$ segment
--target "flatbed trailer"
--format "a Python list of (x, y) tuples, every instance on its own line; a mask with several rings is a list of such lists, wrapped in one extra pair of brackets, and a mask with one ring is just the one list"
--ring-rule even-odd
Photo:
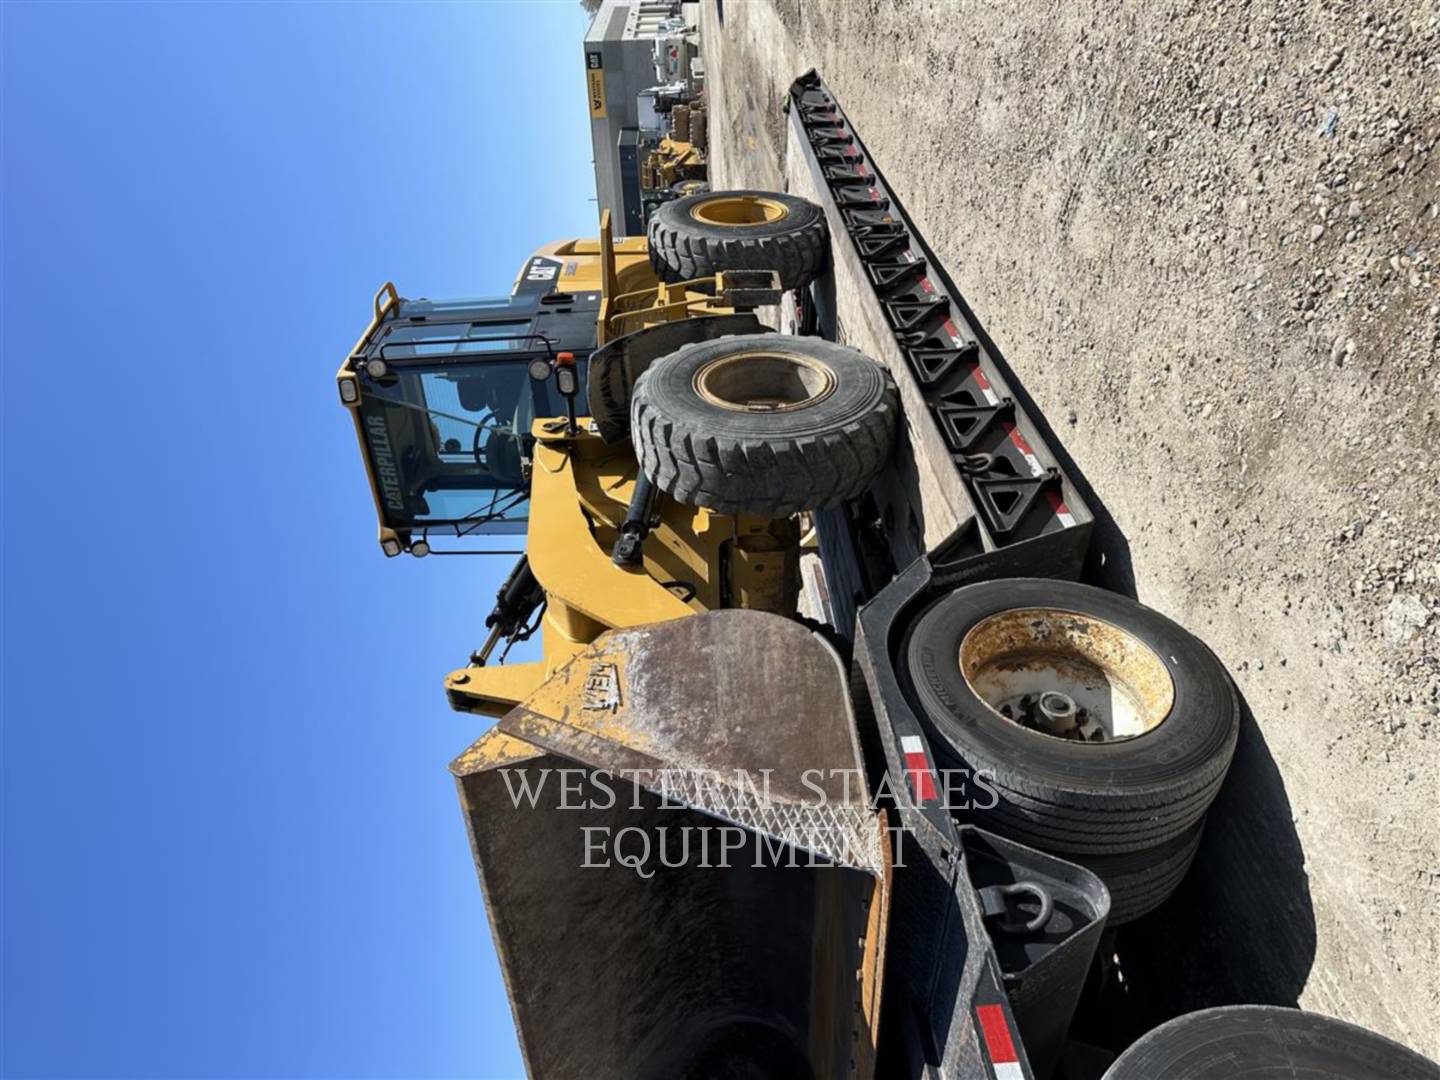
[[(792, 83), (787, 100), (786, 188), (822, 206), (832, 235), (830, 268), (805, 291), (788, 295), (777, 312), (780, 329), (855, 347), (885, 365), (895, 378), (905, 414), (900, 444), (889, 466), (862, 500), (813, 516), (819, 557), (806, 576), (809, 604), (851, 654), (851, 690), (873, 790), (885, 792), (896, 838), (882, 1017), (875, 1076), (970, 1080), (1099, 1080), (1103, 1077), (1224, 1077), (1245, 1065), (1259, 1076), (1290, 1076), (1292, 1068), (1327, 1077), (1440, 1076), (1433, 1065), (1369, 1032), (1321, 1017), (1264, 1007), (1207, 1010), (1177, 1019), (1155, 1031), (1109, 1072), (1115, 1053), (1071, 1038), (1071, 1023), (1083, 995), (1099, 1004), (1114, 947), (1115, 899), (1097, 874), (1067, 857), (1045, 853), (979, 827), (949, 805), (945, 771), (965, 759), (926, 718), (904, 656), (913, 625), (935, 599), (970, 584), (1040, 578), (1105, 583), (1109, 575), (1087, 484), (891, 188), (830, 89), (813, 70)], [(1190, 865), (1188, 857), (1175, 869), (1156, 871), (1166, 896)], [(1259, 1031), (1274, 1042), (1267, 1050), (1244, 1044)], [(1235, 1032), (1233, 1058), (1215, 1037)]]
[[(876, 1076), (953, 1077), (960, 1080), (1100, 1080), (1116, 1054), (1071, 1038), (1070, 1027), (1084, 994), (1100, 1009), (1116, 936), (1109, 890), (1087, 867), (978, 828), (950, 808), (943, 774), (965, 758), (924, 720), (903, 653), (911, 625), (934, 600), (965, 585), (1024, 577), (1104, 582), (1106, 557), (1092, 548), (1097, 526), (1088, 485), (881, 173), (835, 97), (814, 71), (792, 83), (786, 103), (786, 188), (823, 207), (832, 239), (829, 272), (779, 305), (779, 329), (856, 347), (891, 370), (905, 418), (896, 454), (863, 500), (814, 515), (818, 555), (807, 576), (809, 603), (851, 654), (851, 692), (875, 790), (889, 795), (896, 849)], [(1401, 1050), (1389, 1045), (1319, 1063), (1343, 1077), (1429, 1067), (1405, 1057), (1367, 1057)], [(1211, 1013), (1214, 1025), (1247, 1020)], [(1353, 1030), (1356, 1040), (1384, 1042), (1368, 1032)]]
[[(853, 649), (854, 692), (864, 698), (896, 798), (904, 867), (897, 870), (887, 986), (892, 1003), (881, 1038), (883, 1074), (1017, 1080), (1053, 1075), (1065, 1050), (1066, 1034), (1105, 926), (1110, 900), (1102, 881), (1082, 867), (957, 821), (937, 797), (936, 753), (908, 701), (895, 653), (902, 628), (927, 599), (959, 584), (1021, 576), (1079, 579), (1095, 524), (1086, 499), (1052, 448), (1052, 435), (970, 308), (907, 214), (827, 86), (812, 72), (793, 83), (787, 104), (787, 187), (824, 208), (831, 235), (831, 269), (803, 294), (791, 294), (779, 310), (780, 329), (850, 345), (884, 364), (895, 377), (906, 419), (900, 447), (866, 501), (815, 515), (821, 573), (810, 581), (812, 603)], [(1045, 919), (1017, 923), (1005, 900), (1018, 882), (1033, 890), (1019, 907)], [(1082, 1051), (1080, 1062), (1105, 1061), (1104, 1056)]]

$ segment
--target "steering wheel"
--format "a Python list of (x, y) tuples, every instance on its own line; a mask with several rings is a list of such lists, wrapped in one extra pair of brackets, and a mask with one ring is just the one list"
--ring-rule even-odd
[(503, 423), (493, 413), (481, 420), (475, 423), (474, 435), (472, 443), (472, 453), (478, 466), (483, 470), (490, 471), (487, 459), (486, 449), (482, 444), (484, 433), (503, 427)]

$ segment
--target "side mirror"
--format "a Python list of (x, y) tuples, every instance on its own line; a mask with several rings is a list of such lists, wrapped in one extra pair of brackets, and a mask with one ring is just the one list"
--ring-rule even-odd
[(575, 365), (574, 353), (562, 351), (556, 354), (554, 364), (556, 388), (565, 399), (567, 414), (566, 433), (573, 438), (578, 432), (576, 413), (576, 400), (579, 390), (578, 377)]

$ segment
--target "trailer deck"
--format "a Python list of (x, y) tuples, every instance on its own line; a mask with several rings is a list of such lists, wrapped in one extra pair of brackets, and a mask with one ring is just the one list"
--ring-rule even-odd
[(1018, 576), (1080, 577), (1095, 522), (1084, 497), (1052, 448), (1048, 426), (909, 217), (832, 93), (813, 70), (795, 81), (787, 103), (786, 189), (822, 206), (831, 232), (831, 267), (807, 292), (787, 295), (777, 314), (780, 330), (815, 335), (858, 349), (885, 365), (896, 379), (906, 420), (902, 441), (885, 472), (858, 504), (815, 515), (820, 568), (809, 583), (822, 615), (854, 649), (854, 695), (866, 701), (888, 780), (875, 786), (895, 793), (893, 810), (901, 827), (887, 979), (892, 995), (882, 1034), (880, 1064), (887, 1074), (917, 1076), (934, 1067), (944, 1076), (1028, 1080), (1034, 1076), (1089, 1077), (1109, 1056), (1079, 1044), (1062, 1067), (1070, 1024), (1106, 924), (1111, 899), (1101, 880), (1083, 868), (964, 823), (953, 811), (939, 769), (944, 757), (911, 707), (897, 648), (904, 629), (929, 599), (962, 583)]

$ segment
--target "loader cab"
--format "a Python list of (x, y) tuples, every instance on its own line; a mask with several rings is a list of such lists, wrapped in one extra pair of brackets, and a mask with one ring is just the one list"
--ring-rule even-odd
[[(380, 520), (380, 544), (386, 556), (444, 550), (444, 540), (496, 533), (525, 533), (528, 524), (530, 467), (535, 420), (564, 416), (567, 410), (554, 381), (533, 379), (531, 366), (548, 363), (560, 352), (572, 352), (582, 365), (594, 347), (598, 299), (545, 292), (446, 302), (401, 300), (393, 291), (383, 302), (377, 297), (376, 318), (339, 373), (341, 400), (353, 413)], [(584, 414), (583, 394), (576, 407)]]

